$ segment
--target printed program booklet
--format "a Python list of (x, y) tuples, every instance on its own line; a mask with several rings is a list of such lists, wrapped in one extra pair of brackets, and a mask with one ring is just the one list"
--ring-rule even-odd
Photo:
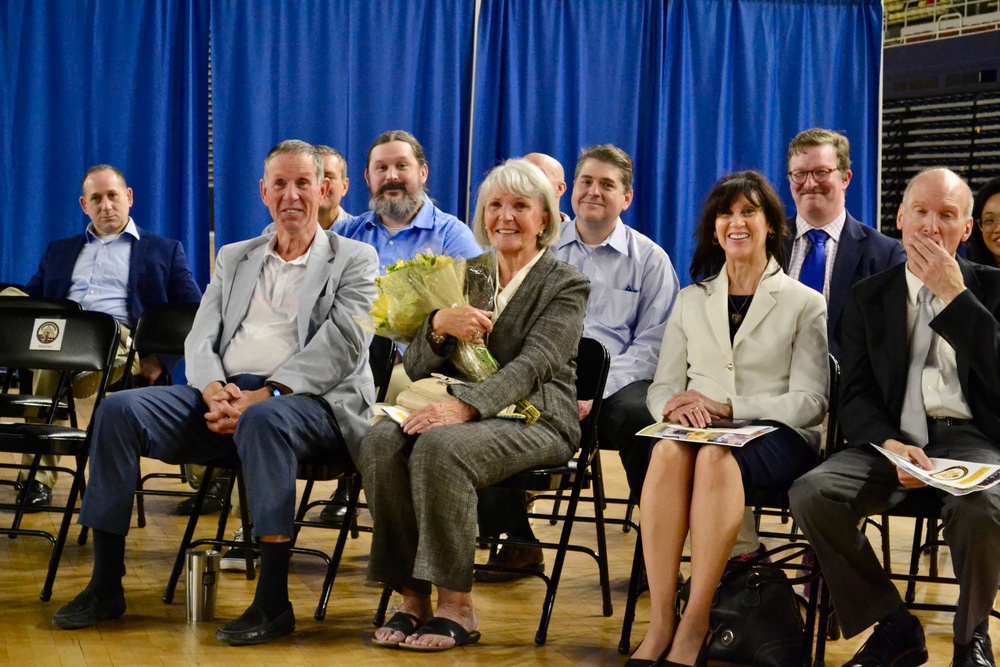
[(658, 422), (642, 429), (635, 435), (664, 439), (711, 444), (719, 444), (734, 447), (742, 447), (753, 439), (777, 429), (773, 426), (763, 425), (754, 425), (744, 420), (716, 420), (711, 426), (704, 428), (687, 427), (676, 423)]
[(899, 467), (929, 485), (943, 490), (955, 496), (959, 496), (989, 488), (1000, 482), (1000, 466), (980, 463), (939, 458), (929, 458), (934, 467), (931, 471), (923, 469), (906, 458), (873, 444), (872, 446)]

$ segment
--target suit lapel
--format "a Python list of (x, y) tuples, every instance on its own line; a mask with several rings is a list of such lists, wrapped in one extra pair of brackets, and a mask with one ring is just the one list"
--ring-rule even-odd
[(882, 353), (878, 357), (871, 360), (873, 368), (881, 368), (888, 381), (887, 396), (891, 396), (891, 400), (887, 401), (896, 413), (900, 411), (905, 392), (909, 362), (909, 342), (907, 328), (907, 289), (904, 269), (905, 265), (900, 265), (897, 273), (888, 283), (882, 297), (882, 318), (873, 312), (872, 316), (885, 322), (884, 340), (881, 345), (872, 349), (881, 349)]
[(129, 313), (133, 322), (137, 322), (138, 318), (139, 304), (138, 280), (145, 262), (145, 257), (149, 244), (148, 239), (142, 231), (137, 228), (140, 235), (139, 239), (133, 243), (130, 255), (128, 283), (128, 289), (127, 293), (128, 297)]
[(266, 252), (267, 243), (266, 241), (248, 250), (246, 254), (238, 260), (237, 264), (233, 271), (228, 293), (228, 298), (223, 305), (223, 319), (224, 327), (223, 340), (229, 342), (248, 312), (250, 302), (261, 272)]
[(730, 349), (732, 344), (730, 340), (729, 331), (728, 278), (724, 264), (717, 277), (706, 284), (708, 295), (705, 303), (706, 313), (712, 330), (720, 350)]
[(829, 327), (831, 334), (836, 330), (848, 296), (850, 292), (858, 264), (863, 254), (863, 244), (867, 239), (859, 227), (859, 223), (848, 214), (845, 223), (837, 249), (829, 290), (830, 300), (828, 306), (828, 311), (830, 316)]
[(781, 270), (775, 261), (771, 259), (765, 269), (756, 291), (745, 316), (745, 320), (736, 332), (732, 346), (734, 351), (742, 340), (752, 335), (754, 331), (766, 317), (769, 312), (777, 304), (772, 292), (780, 289), (780, 278)]
[(299, 307), (297, 320), (300, 345), (305, 348), (312, 310), (317, 303), (322, 290), (330, 279), (332, 274), (330, 266), (336, 257), (330, 241), (325, 232), (317, 230), (311, 249), (299, 298)]

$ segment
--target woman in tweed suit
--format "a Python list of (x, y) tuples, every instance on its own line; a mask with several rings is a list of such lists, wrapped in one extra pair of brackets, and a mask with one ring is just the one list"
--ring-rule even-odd
[[(482, 383), (450, 387), (457, 401), (435, 403), (415, 412), (400, 426), (386, 419), (373, 426), (361, 444), (360, 467), (374, 524), (369, 579), (391, 585), (405, 598), (397, 613), (374, 634), (375, 645), (437, 652), (479, 640), (471, 595), (477, 524), (477, 489), (498, 482), (524, 469), (567, 462), (578, 446), (580, 434), (575, 391), (575, 352), (582, 333), (589, 283), (578, 271), (555, 259), (545, 248), (558, 238), (560, 216), (552, 187), (540, 169), (522, 160), (511, 160), (492, 170), (479, 189), (473, 227), (478, 240), (496, 249), (496, 292), (491, 312), (469, 306), (435, 311), (417, 334), (404, 359), (407, 376), (418, 380), (436, 372), (459, 375), (448, 359), (458, 340), (485, 342), (502, 369)], [(542, 413), (533, 425), (497, 418), (497, 413), (525, 398)], [(431, 585), (438, 588), (436, 611), (431, 602)]]

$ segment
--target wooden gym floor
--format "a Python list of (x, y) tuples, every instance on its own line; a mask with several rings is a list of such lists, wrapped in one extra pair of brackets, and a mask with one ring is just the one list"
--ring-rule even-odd
[[(619, 665), (625, 661), (617, 652), (635, 535), (612, 525), (607, 530), (615, 615), (602, 617), (596, 565), (584, 555), (569, 555), (546, 644), (539, 648), (532, 643), (544, 594), (542, 582), (534, 578), (507, 584), (477, 585), (474, 592), (483, 640), (479, 644), (431, 656), (371, 647), (372, 616), (379, 599), (379, 589), (366, 586), (365, 573), (370, 542), (368, 534), (349, 541), (324, 622), (312, 619), (325, 569), (320, 560), (300, 555), (292, 559), (290, 587), (297, 618), (297, 631), (291, 636), (263, 646), (240, 648), (224, 647), (213, 638), (216, 627), (241, 613), (253, 596), (255, 584), (239, 573), (222, 573), (219, 584), (216, 621), (189, 624), (186, 620), (183, 576), (173, 605), (164, 605), (160, 599), (186, 519), (175, 515), (176, 499), (147, 498), (148, 526), (131, 530), (127, 540), (126, 617), (85, 630), (61, 631), (50, 624), (51, 615), (86, 585), (92, 567), (91, 546), (77, 546), (78, 527), (73, 527), (50, 602), (38, 601), (51, 547), (39, 538), (0, 539), (0, 664), (37, 665), (109, 665), (127, 667), (154, 665), (315, 665), (319, 666), (488, 664), (493, 665)], [(926, 631), (933, 665), (948, 665), (951, 658), (951, 614), (918, 612)], [(893, 567), (905, 568), (912, 532), (911, 521), (893, 520)], [(627, 485), (616, 453), (604, 455), (608, 495), (621, 497)], [(827, 665), (841, 665), (864, 640), (865, 636), (827, 643)], [(331, 550), (335, 532), (315, 529), (302, 531), (301, 544)], [(956, 594), (954, 587), (919, 585), (919, 600), (948, 601)], [(632, 636), (633, 650), (643, 635), (648, 617), (648, 596), (641, 599)], [(536, 520), (535, 531), (542, 540), (557, 541), (560, 527)], [(28, 516), (28, 526), (55, 527), (57, 514)], [(577, 524), (575, 537), (594, 544), (592, 524)], [(214, 531), (216, 517), (206, 517), (199, 526), (202, 537)], [(144, 472), (171, 469), (158, 462), (144, 460)], [(57, 499), (65, 497), (69, 480), (61, 480), (56, 489)], [(941, 551), (941, 571), (950, 572), (947, 549)], [(1000, 623), (994, 622), (991, 635), (1000, 645)], [(317, 487), (317, 494), (329, 494), (333, 484)], [(622, 517), (622, 506), (611, 506), (610, 513)], [(166, 483), (180, 490), (180, 483)]]

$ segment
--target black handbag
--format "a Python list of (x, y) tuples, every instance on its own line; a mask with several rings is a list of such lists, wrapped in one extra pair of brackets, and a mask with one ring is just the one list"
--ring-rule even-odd
[[(805, 602), (795, 594), (787, 577), (781, 568), (770, 566), (752, 565), (735, 567), (726, 571), (714, 596), (710, 616), (710, 627), (714, 634), (708, 650), (708, 660), (759, 667), (791, 667), (801, 663), (800, 653), (805, 632), (802, 612)], [(678, 607), (687, 600), (691, 582), (686, 582), (678, 595)]]

